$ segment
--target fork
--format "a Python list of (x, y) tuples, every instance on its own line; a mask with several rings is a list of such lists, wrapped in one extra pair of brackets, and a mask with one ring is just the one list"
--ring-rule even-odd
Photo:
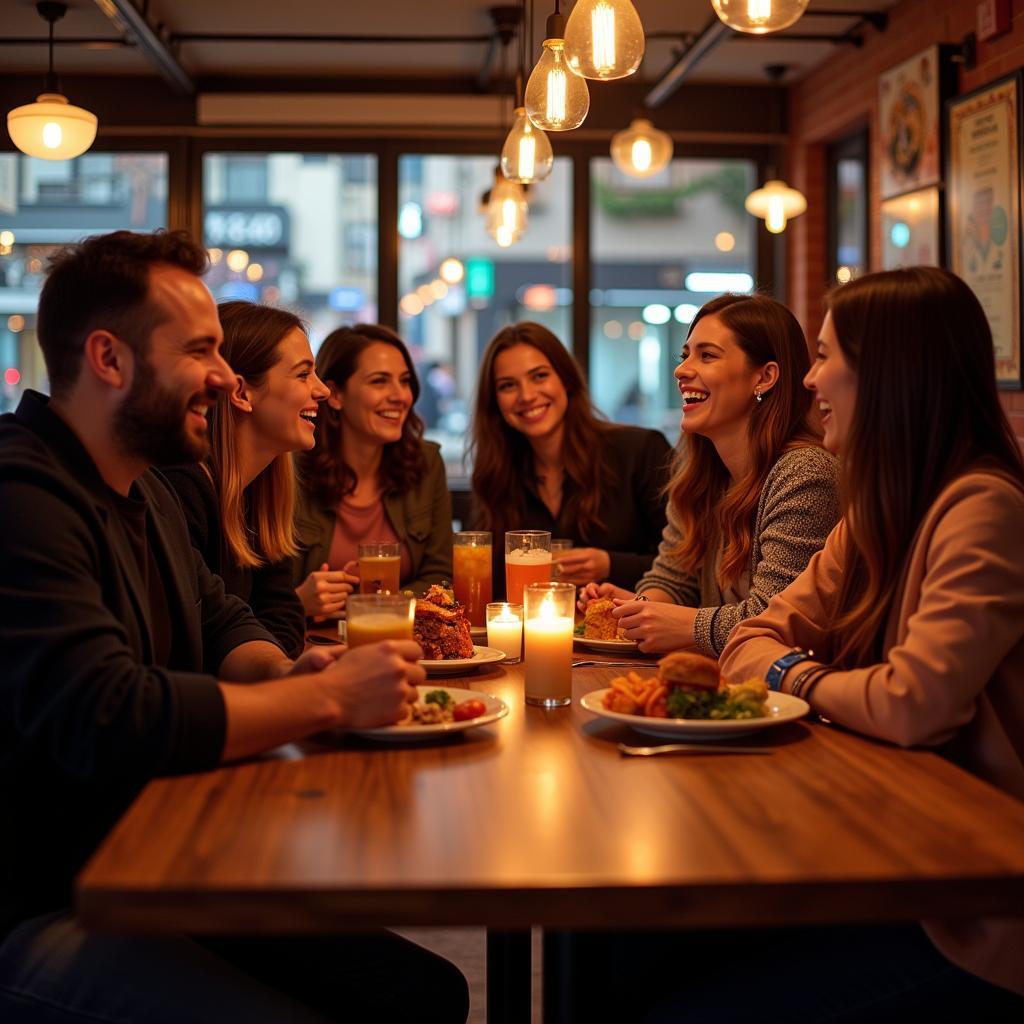
[(636, 756), (653, 756), (670, 753), (683, 752), (687, 753), (738, 754), (771, 754), (775, 752), (772, 748), (736, 746), (720, 746), (709, 744), (668, 744), (657, 746), (633, 746), (623, 743), (618, 743), (618, 749), (623, 755)]
[(645, 667), (652, 668), (656, 667), (656, 662), (623, 661), (577, 660), (572, 662), (571, 668), (598, 666), (596, 667)]

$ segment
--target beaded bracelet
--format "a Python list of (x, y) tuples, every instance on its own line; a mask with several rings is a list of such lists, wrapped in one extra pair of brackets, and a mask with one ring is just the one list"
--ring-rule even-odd
[(797, 676), (792, 685), (789, 692), (794, 696), (801, 697), (805, 692), (809, 693), (810, 689), (826, 674), (831, 670), (827, 667), (819, 666), (813, 666), (806, 669)]

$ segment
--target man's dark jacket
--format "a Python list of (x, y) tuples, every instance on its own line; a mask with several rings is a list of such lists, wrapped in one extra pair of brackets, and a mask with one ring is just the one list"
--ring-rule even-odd
[(131, 497), (147, 501), (151, 523), (149, 540), (165, 590), (172, 637), (169, 665), (155, 665), (147, 592), (113, 494), (77, 437), (37, 393), (27, 391), (15, 413), (0, 416), (0, 794), (6, 822), (0, 846), (0, 934), (19, 920), (68, 904), (73, 876), (138, 793), (153, 776), (209, 769), (218, 762), (225, 738), (226, 713), (215, 675), (227, 653), (248, 640), (274, 641), (242, 602), (230, 596), (192, 548), (179, 501), (156, 472), (147, 471), (133, 484)]

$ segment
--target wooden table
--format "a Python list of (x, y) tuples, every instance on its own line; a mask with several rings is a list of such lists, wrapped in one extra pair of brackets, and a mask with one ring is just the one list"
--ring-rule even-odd
[[(803, 722), (767, 731), (752, 741), (774, 747), (771, 756), (707, 755), (628, 759), (618, 753), (615, 743), (639, 737), (578, 707), (549, 711), (524, 706), (521, 665), (449, 680), (503, 697), (512, 710), (505, 720), (439, 744), (398, 746), (340, 737), (283, 750), (280, 755), (204, 774), (153, 781), (106, 840), (78, 879), (78, 911), (89, 926), (130, 931), (313, 932), (374, 925), (484, 925), (490, 929), (760, 925), (894, 920), (984, 914), (1024, 914), (1024, 805), (928, 751), (902, 751), (825, 725)], [(575, 697), (604, 685), (619, 669), (577, 668)]]

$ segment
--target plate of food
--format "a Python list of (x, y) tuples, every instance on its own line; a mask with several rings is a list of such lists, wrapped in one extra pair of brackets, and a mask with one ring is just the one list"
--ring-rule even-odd
[(796, 696), (769, 691), (763, 680), (755, 679), (735, 684), (720, 678), (717, 661), (687, 652), (675, 652), (658, 661), (658, 675), (642, 675), (633, 671), (613, 679), (611, 687), (587, 693), (581, 700), (582, 707), (595, 714), (627, 725), (639, 732), (661, 738), (696, 740), (728, 739), (796, 720), (809, 713), (809, 704)]
[(639, 650), (636, 642), (625, 638), (624, 632), (612, 614), (615, 604), (610, 598), (603, 598), (589, 602), (585, 614), (584, 620), (575, 627), (574, 639), (578, 646), (590, 651), (612, 654), (622, 654)]
[(448, 687), (418, 686), (419, 700), (414, 704), (408, 705), (408, 717), (402, 722), (394, 725), (367, 729), (351, 730), (352, 735), (390, 742), (412, 742), (464, 731), (493, 723), (506, 716), (509, 709), (504, 701), (491, 695), (472, 690)]
[(467, 658), (422, 659), (418, 662), (426, 669), (428, 675), (443, 675), (467, 672), (488, 664), (498, 663), (505, 659), (505, 653), (495, 648), (472, 645), (473, 655)]
[(433, 675), (472, 671), (479, 666), (503, 660), (505, 654), (493, 648), (474, 645), (471, 626), (462, 605), (456, 601), (452, 590), (443, 585), (436, 584), (429, 587), (423, 597), (417, 599), (413, 627), (413, 637), (423, 650), (425, 658), (419, 662)]

